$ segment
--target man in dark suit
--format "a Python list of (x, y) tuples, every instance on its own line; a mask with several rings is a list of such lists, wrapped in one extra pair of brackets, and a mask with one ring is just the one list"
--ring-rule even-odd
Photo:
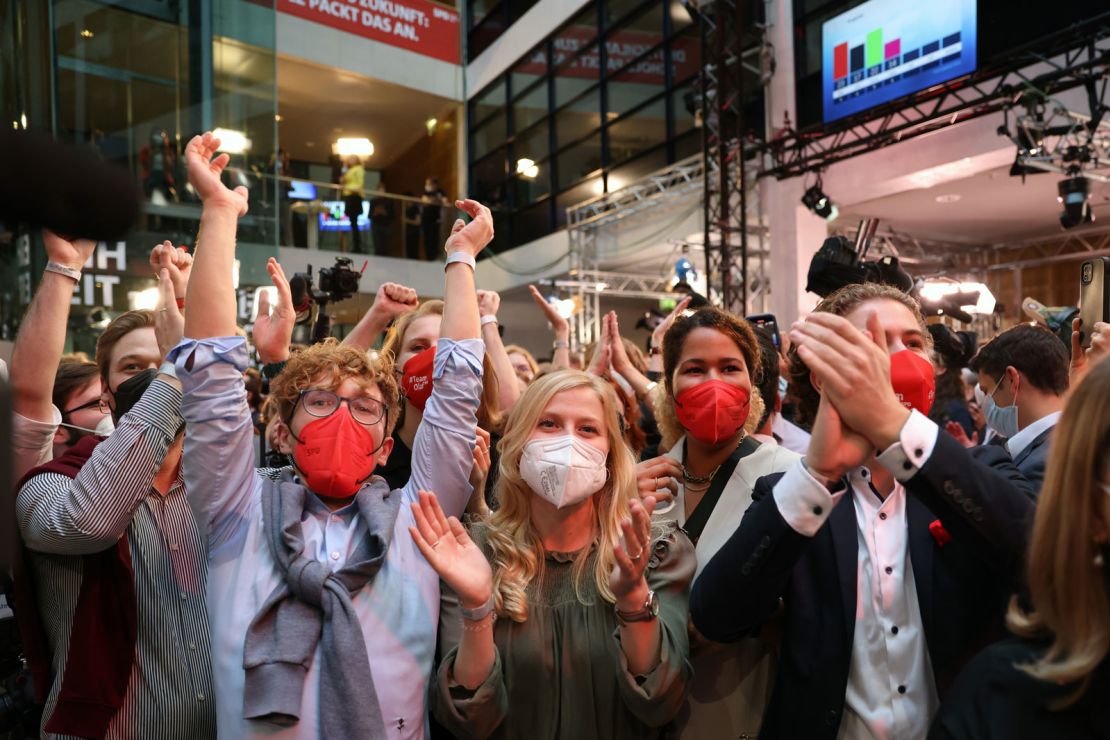
[(979, 374), (979, 385), (986, 397), (986, 423), (1007, 439), (1006, 447), (1016, 466), (1039, 492), (1042, 483), (1050, 445), (1051, 435), (1062, 410), (1068, 386), (1069, 361), (1063, 343), (1051, 332), (1040, 326), (1022, 324), (1005, 331), (983, 346), (970, 365)]
[(810, 378), (805, 388), (795, 389), (802, 405), (815, 405), (812, 442), (804, 460), (785, 474), (761, 478), (742, 524), (694, 583), (690, 611), (697, 630), (713, 641), (731, 641), (755, 631), (781, 613), (783, 634), (775, 688), (762, 725), (761, 738), (923, 738), (945, 690), (963, 664), (998, 628), (1009, 594), (1017, 589), (1034, 502), (1031, 489), (1000, 447), (983, 448), (978, 460), (925, 416), (931, 402), (933, 378), (923, 320), (912, 299), (884, 285), (851, 286), (827, 298), (807, 320), (795, 325), (791, 335), (798, 348), (791, 378)]

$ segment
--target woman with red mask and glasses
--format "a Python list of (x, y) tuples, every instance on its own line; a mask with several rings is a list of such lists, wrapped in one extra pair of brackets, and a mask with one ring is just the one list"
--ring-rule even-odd
[[(753, 483), (764, 475), (784, 471), (798, 460), (798, 454), (772, 444), (762, 444), (749, 436), (761, 417), (764, 403), (756, 387), (760, 365), (760, 348), (752, 328), (744, 321), (716, 307), (707, 307), (677, 318), (662, 340), (663, 388), (655, 390), (655, 410), (667, 459), (674, 461), (682, 471), (673, 502), (656, 508), (655, 520), (671, 520), (683, 528), (696, 547), (698, 573), (736, 528), (752, 500)], [(772, 664), (770, 642), (757, 637), (730, 644), (710, 643), (691, 630), (691, 659), (694, 670), (689, 697), (677, 720), (682, 738), (755, 736), (770, 693)]]

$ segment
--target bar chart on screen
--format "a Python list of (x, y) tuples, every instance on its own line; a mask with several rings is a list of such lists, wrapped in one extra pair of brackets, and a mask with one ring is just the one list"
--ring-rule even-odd
[(976, 66), (976, 25), (975, 0), (870, 0), (825, 22), (822, 29), (823, 120), (829, 122), (947, 81), (974, 71)]

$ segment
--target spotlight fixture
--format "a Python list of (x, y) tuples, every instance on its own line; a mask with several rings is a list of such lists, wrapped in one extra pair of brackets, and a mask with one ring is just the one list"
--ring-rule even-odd
[(839, 214), (837, 206), (833, 203), (829, 197), (822, 189), (822, 182), (819, 176), (816, 183), (805, 191), (800, 202), (816, 215), (826, 219), (831, 222), (837, 218)]
[(1069, 171), (1069, 177), (1058, 184), (1058, 201), (1063, 204), (1064, 210), (1059, 217), (1062, 228), (1067, 229), (1095, 221), (1089, 203), (1089, 180), (1085, 177), (1079, 175), (1078, 171)]

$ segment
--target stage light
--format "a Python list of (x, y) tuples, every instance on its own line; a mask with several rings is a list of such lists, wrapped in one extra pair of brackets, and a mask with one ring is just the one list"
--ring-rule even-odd
[(990, 314), (994, 311), (996, 300), (992, 293), (985, 284), (978, 282), (954, 282), (946, 280), (926, 280), (919, 291), (922, 298), (935, 303), (941, 301), (944, 297), (956, 294), (977, 295), (976, 303), (967, 303), (958, 307), (970, 314)]
[(822, 183), (819, 178), (817, 183), (807, 189), (802, 197), (801, 202), (811, 211), (815, 214), (829, 221), (833, 221), (838, 217), (839, 213), (837, 206), (833, 203), (829, 197), (822, 189)]
[(157, 307), (160, 297), (160, 288), (154, 287), (138, 291), (129, 291), (127, 295), (130, 310), (152, 310)]
[(1090, 208), (1089, 199), (1089, 180), (1085, 177), (1076, 174), (1058, 183), (1058, 201), (1063, 204), (1064, 210), (1059, 217), (1061, 225), (1065, 229), (1071, 228), (1094, 221), (1094, 216)]

